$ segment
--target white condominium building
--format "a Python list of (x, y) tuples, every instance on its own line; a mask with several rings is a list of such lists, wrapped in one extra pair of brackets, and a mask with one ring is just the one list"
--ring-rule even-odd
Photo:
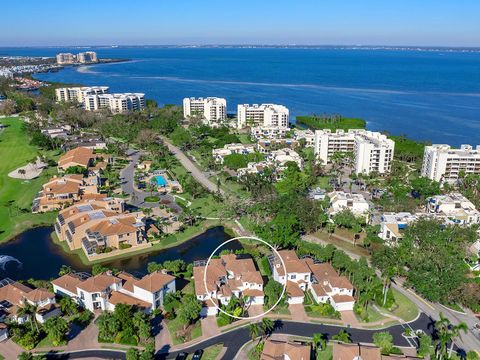
[(289, 122), (289, 109), (282, 105), (270, 104), (262, 104), (260, 105), (256, 104), (252, 105), (246, 104), (239, 104), (237, 108), (237, 128), (243, 128), (247, 126), (258, 126), (269, 127), (288, 128)]
[(226, 120), (227, 114), (227, 106), (226, 99), (222, 98), (213, 97), (201, 98), (195, 98), (183, 98), (183, 104), (184, 118), (187, 118), (195, 116), (200, 116), (204, 121), (205, 125), (218, 125), (222, 123)]
[(72, 64), (76, 62), (76, 57), (74, 54), (70, 53), (60, 53), (56, 55), (56, 58), (57, 64), (63, 65), (61, 64)]
[(82, 52), (77, 54), (77, 55), (70, 53), (60, 53), (56, 55), (56, 58), (57, 64), (62, 65), (74, 64), (81, 63), (91, 63), (98, 62), (98, 60), (96, 52), (90, 51), (86, 51), (88, 52)]
[(477, 145), (475, 149), (470, 145), (461, 145), (460, 149), (453, 149), (450, 145), (442, 144), (436, 144), (425, 147), (421, 174), (423, 176), (439, 182), (446, 182), (453, 183), (458, 180), (460, 172), (462, 171), (466, 174), (476, 174), (480, 173), (480, 145)]
[(99, 109), (106, 108), (110, 109), (114, 113), (122, 113), (130, 111), (139, 110), (143, 109), (145, 106), (145, 99), (143, 93), (117, 93), (115, 94), (105, 94), (89, 95), (84, 98), (84, 106), (85, 110), (90, 111), (94, 111)]
[(315, 145), (315, 132), (309, 129), (304, 130), (296, 129), (295, 128), (293, 137), (294, 139), (299, 141), (303, 139), (305, 140), (305, 147), (314, 147)]
[(83, 103), (86, 96), (91, 95), (95, 95), (108, 93), (109, 87), (105, 86), (96, 86), (94, 87), (78, 87), (62, 88), (58, 88), (55, 90), (56, 98), (57, 102), (71, 102), (75, 101), (79, 103)]
[(98, 62), (98, 60), (96, 52), (90, 51), (86, 52), (82, 52), (77, 55), (77, 61), (80, 63), (87, 63)]
[(372, 172), (376, 172), (380, 174), (388, 173), (391, 169), (391, 163), (393, 159), (394, 146), (394, 142), (381, 133), (355, 129), (347, 132), (338, 129), (334, 134), (329, 130), (317, 130), (315, 133), (315, 154), (326, 164), (331, 162), (331, 158), (334, 153), (341, 152), (351, 152), (354, 157), (354, 170), (357, 174), (361, 173), (368, 174)]

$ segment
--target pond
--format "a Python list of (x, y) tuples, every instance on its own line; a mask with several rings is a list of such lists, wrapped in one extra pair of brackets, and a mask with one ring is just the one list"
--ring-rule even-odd
[[(77, 271), (90, 271), (91, 267), (82, 263), (77, 256), (65, 253), (59, 246), (54, 244), (50, 238), (53, 229), (49, 227), (40, 227), (26, 231), (11, 241), (0, 245), (0, 279), (7, 277), (17, 280), (33, 278), (47, 280), (58, 276), (59, 269), (63, 265), (68, 265)], [(162, 262), (166, 260), (182, 259), (188, 263), (196, 260), (207, 259), (213, 250), (230, 237), (222, 227), (215, 227), (177, 246), (167, 249), (144, 254), (133, 255), (132, 257), (103, 263), (105, 265), (136, 274), (146, 274), (148, 262)], [(224, 248), (234, 250), (241, 248), (241, 244), (237, 242), (231, 242)]]

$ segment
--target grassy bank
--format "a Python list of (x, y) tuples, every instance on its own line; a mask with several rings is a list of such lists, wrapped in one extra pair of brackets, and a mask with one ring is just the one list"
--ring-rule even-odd
[[(16, 179), (8, 177), (8, 173), (31, 162), (39, 153), (39, 149), (30, 144), (30, 139), (23, 129), (23, 121), (16, 117), (0, 119), (0, 122), (8, 127), (0, 131), (0, 242), (6, 241), (26, 230), (33, 227), (44, 225), (51, 225), (56, 217), (56, 213), (36, 214), (31, 214), (31, 204), (37, 192), (41, 190), (42, 186), (50, 177), (56, 173), (56, 169), (53, 168), (44, 170), (38, 178), (30, 180)], [(56, 159), (60, 155), (56, 152), (47, 152), (46, 156)]]

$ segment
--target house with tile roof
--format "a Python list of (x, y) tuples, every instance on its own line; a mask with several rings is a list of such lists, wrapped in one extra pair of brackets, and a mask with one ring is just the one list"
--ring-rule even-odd
[[(264, 295), (263, 288), (264, 282), (262, 277), (251, 258), (241, 258), (234, 254), (221, 255), (218, 259), (211, 259), (207, 269), (204, 264), (195, 266), (193, 269), (195, 292), (197, 299), (203, 303), (201, 316), (217, 315), (217, 309), (214, 305), (227, 305), (233, 296), (237, 298), (243, 298), (246, 305), (263, 305), (264, 301)], [(205, 276), (206, 282), (207, 288), (205, 288), (204, 277)]]
[(43, 288), (38, 288), (34, 289), (15, 281), (9, 279), (0, 280), (0, 322), (9, 321), (17, 322), (22, 324), (29, 320), (27, 315), (19, 315), (19, 310), (27, 304), (37, 307), (37, 311), (35, 315), (36, 320), (43, 323), (50, 318), (61, 314), (60, 308), (56, 302), (54, 294)]
[(175, 277), (162, 272), (155, 272), (145, 276), (140, 279), (126, 272), (121, 272), (115, 275), (109, 272), (90, 277), (82, 277), (76, 274), (66, 274), (52, 281), (55, 294), (70, 297), (79, 305), (91, 311), (103, 310), (104, 311), (114, 311), (116, 304), (126, 304), (137, 307), (148, 313), (163, 306), (163, 302), (165, 294), (176, 292)]
[(103, 249), (107, 247), (115, 249), (131, 248), (142, 244), (146, 241), (145, 222), (144, 224), (145, 215), (141, 212), (136, 212), (130, 213), (124, 212), (124, 202), (122, 199), (112, 198), (94, 199), (81, 202), (60, 211), (55, 224), (55, 231), (60, 241), (66, 241), (71, 250), (82, 249), (88, 257), (93, 257), (97, 254), (97, 249)]
[(311, 271), (305, 262), (299, 259), (295, 251), (293, 250), (280, 250), (278, 252), (284, 263), (287, 272), (285, 275), (285, 270), (280, 260), (275, 257), (272, 268), (273, 279), (283, 285), (286, 283), (287, 301), (290, 304), (300, 304), (304, 302), (304, 293), (309, 288), (311, 281)]
[(410, 223), (414, 222), (420, 217), (417, 215), (415, 215), (408, 212), (401, 212), (399, 213), (386, 213), (382, 214), (380, 222), (380, 231), (378, 235), (383, 240), (388, 244), (393, 245), (403, 238), (403, 233)]
[(77, 147), (68, 151), (60, 157), (57, 166), (59, 172), (65, 172), (68, 168), (78, 166), (87, 169), (94, 165), (95, 160), (102, 160), (107, 162), (111, 161), (111, 157), (108, 155), (99, 153), (95, 153), (91, 148), (83, 147)]
[(279, 258), (276, 256), (270, 257), (270, 265), (272, 269), (273, 279), (282, 284), (286, 284), (287, 302), (290, 304), (300, 304), (304, 302), (304, 293), (309, 290), (317, 303), (330, 303), (337, 311), (352, 310), (355, 301), (353, 297), (354, 287), (347, 278), (339, 275), (329, 263), (319, 263), (310, 258), (306, 258), (300, 259), (294, 250), (281, 250), (277, 252), (285, 264), (286, 273)]
[(278, 341), (274, 340), (268, 339), (264, 342), (263, 350), (259, 360), (311, 360), (311, 346), (302, 344), (303, 343), (291, 342)]
[(401, 355), (381, 355), (381, 349), (377, 347), (368, 345), (353, 344), (337, 343), (333, 343), (333, 349), (332, 360), (396, 360), (409, 359), (413, 360), (419, 358)]
[(42, 190), (38, 193), (33, 201), (32, 208), (32, 212), (36, 213), (60, 210), (81, 200), (83, 196), (94, 194), (98, 195), (98, 189), (97, 184), (90, 182), (88, 178), (84, 178), (82, 174), (73, 174), (60, 177), (54, 177), (42, 186)]

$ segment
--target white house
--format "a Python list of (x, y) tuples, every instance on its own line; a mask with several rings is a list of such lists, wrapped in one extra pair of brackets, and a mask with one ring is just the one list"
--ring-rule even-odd
[(341, 191), (334, 191), (329, 193), (330, 203), (329, 214), (333, 216), (339, 212), (346, 210), (350, 211), (356, 216), (361, 217), (365, 217), (368, 223), (368, 218), (370, 207), (369, 203), (365, 199), (362, 194), (358, 194), (348, 193)]
[[(193, 273), (194, 277), (195, 291), (197, 298), (203, 304), (201, 316), (217, 315), (217, 310), (214, 304), (220, 305), (227, 305), (233, 296), (238, 298), (243, 297), (247, 305), (262, 305), (264, 302), (263, 279), (259, 271), (256, 270), (254, 262), (251, 258), (245, 259), (240, 259), (235, 254), (221, 255), (219, 259), (211, 259), (207, 269), (204, 265), (194, 266)], [(206, 270), (206, 276), (207, 290), (205, 287), (204, 280)]]
[(161, 272), (154, 272), (139, 279), (127, 273), (123, 272), (114, 275), (109, 272), (84, 279), (74, 274), (68, 274), (52, 281), (53, 288), (55, 293), (61, 296), (68, 296), (72, 298), (80, 305), (91, 311), (100, 310), (114, 311), (116, 305), (120, 303), (131, 305), (142, 309), (146, 312), (150, 312), (163, 305), (163, 300), (166, 294), (176, 291), (175, 282), (175, 277)]
[(427, 213), (433, 214), (437, 218), (448, 223), (468, 226), (474, 224), (478, 224), (480, 221), (480, 212), (475, 207), (473, 203), (460, 193), (451, 193), (446, 195), (439, 195), (431, 197), (427, 200), (426, 209)]
[(411, 223), (417, 220), (419, 217), (408, 212), (401, 212), (399, 213), (385, 213), (381, 216), (380, 231), (381, 232), (377, 235), (387, 243), (392, 244), (396, 244), (399, 240), (403, 238), (403, 232), (407, 227)]
[(261, 126), (257, 126), (255, 127), (251, 127), (250, 132), (251, 137), (255, 140), (266, 139), (276, 139), (285, 138), (287, 133), (291, 129), (287, 128), (274, 126), (272, 127)]
[(303, 303), (304, 299), (304, 293), (309, 287), (311, 283), (311, 271), (305, 262), (299, 259), (294, 250), (282, 250), (278, 252), (284, 263), (287, 272), (285, 275), (285, 271), (279, 258), (275, 258), (272, 265), (272, 269), (273, 279), (283, 285), (287, 282), (287, 302), (290, 304), (296, 304)]
[(246, 155), (255, 152), (255, 144), (249, 144), (233, 143), (231, 144), (227, 144), (222, 148), (212, 150), (213, 157), (217, 163), (223, 164), (224, 158), (229, 155), (234, 154), (239, 154)]

